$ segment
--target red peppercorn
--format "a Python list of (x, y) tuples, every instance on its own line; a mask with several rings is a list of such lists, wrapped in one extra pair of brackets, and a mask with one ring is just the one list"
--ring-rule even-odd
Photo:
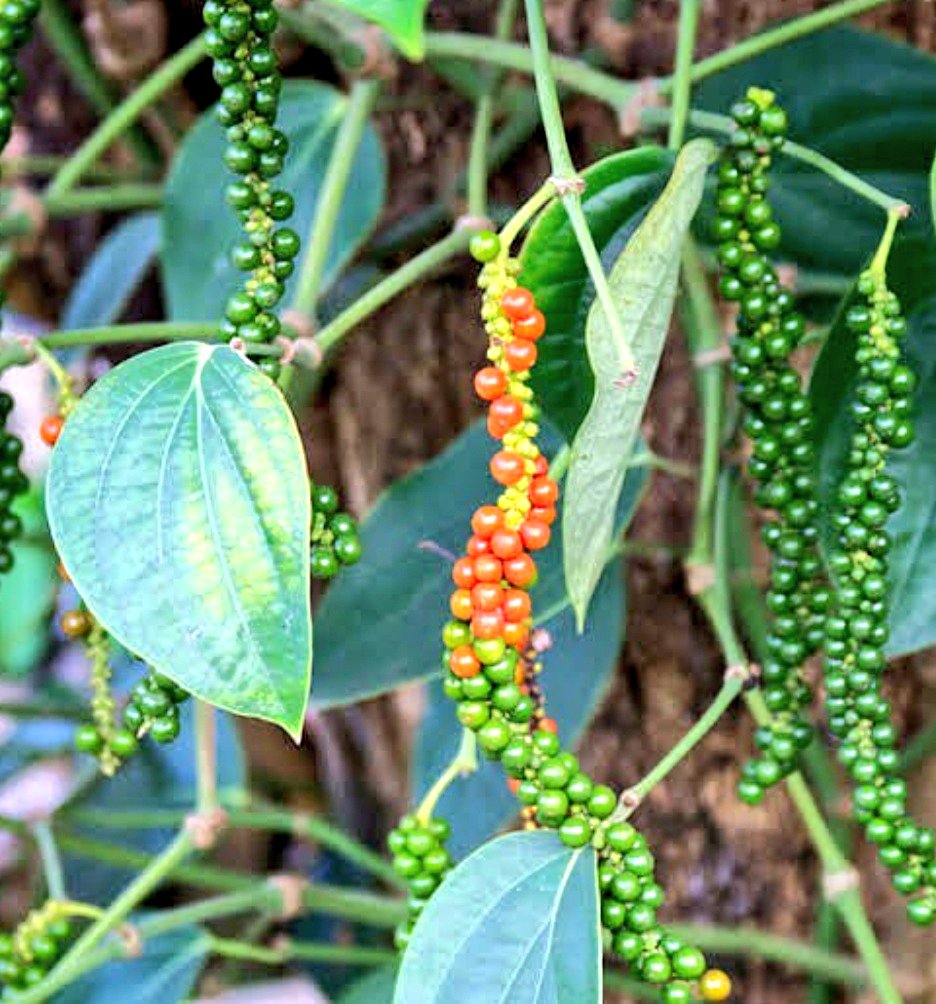
[(466, 548), (467, 555), (471, 557), (476, 557), (482, 554), (489, 553), (490, 548), (489, 540), (477, 535), (473, 535), (469, 539)]
[(468, 557), (462, 557), (457, 560), (453, 566), (452, 573), (452, 577), (455, 585), (463, 589), (471, 589), (475, 583), (475, 579), (472, 560)]
[(503, 567), (501, 561), (492, 555), (481, 555), (474, 559), (474, 571), (477, 581), (482, 582), (499, 582), (503, 576)]
[(491, 582), (479, 582), (471, 589), (471, 597), (474, 610), (487, 612), (495, 610), (501, 606), (503, 591), (499, 583)]
[(484, 538), (489, 538), (503, 525), (504, 517), (503, 511), (496, 506), (485, 505), (478, 508), (471, 518), (472, 529), (477, 536)]
[(64, 418), (60, 415), (52, 415), (43, 419), (39, 428), (39, 434), (42, 441), (51, 447), (55, 445), (61, 433), (64, 423)]
[(555, 480), (547, 476), (537, 476), (532, 481), (528, 492), (528, 496), (533, 506), (542, 507), (552, 507), (558, 499), (558, 485)]
[(509, 589), (504, 591), (502, 605), (506, 622), (523, 622), (530, 616), (532, 607), (530, 596), (526, 591), (519, 589)]
[(506, 376), (499, 368), (489, 366), (477, 371), (474, 380), (475, 391), (480, 398), (490, 401), (495, 399), (504, 394), (508, 387), (508, 381)]
[(520, 535), (517, 531), (506, 528), (501, 528), (495, 532), (491, 538), (491, 548), (495, 556), (502, 559), (507, 559), (515, 557), (523, 552), (523, 542)]
[(535, 307), (533, 295), (528, 289), (519, 286), (504, 292), (501, 301), (501, 309), (508, 318), (514, 321), (527, 317), (531, 314)]
[(534, 473), (537, 476), (542, 476), (548, 474), (549, 468), (549, 464), (545, 457), (541, 454), (539, 454), (534, 461), (535, 466)]
[(530, 512), (530, 518), (537, 520), (550, 527), (557, 517), (557, 512), (554, 507), (544, 508), (534, 506)]
[(522, 372), (531, 369), (535, 364), (537, 357), (537, 350), (534, 342), (518, 338), (504, 345), (504, 358), (510, 368), (516, 372)]
[(541, 311), (534, 309), (529, 315), (516, 319), (513, 324), (513, 331), (516, 336), (533, 341), (541, 337), (545, 330), (545, 317)]
[(508, 451), (500, 451), (492, 457), (490, 464), (490, 471), (495, 480), (506, 486), (514, 484), (520, 480), (525, 471), (525, 464), (523, 458), (516, 454)]
[(476, 611), (471, 620), (471, 630), (475, 637), (481, 639), (489, 639), (499, 637), (504, 629), (504, 618), (500, 608), (492, 611)]
[(503, 563), (503, 577), (514, 586), (525, 587), (533, 581), (536, 575), (535, 563), (529, 554), (524, 553)]
[(529, 518), (521, 526), (521, 534), (523, 542), (527, 549), (533, 551), (543, 549), (548, 545), (551, 534), (550, 528), (545, 524)]

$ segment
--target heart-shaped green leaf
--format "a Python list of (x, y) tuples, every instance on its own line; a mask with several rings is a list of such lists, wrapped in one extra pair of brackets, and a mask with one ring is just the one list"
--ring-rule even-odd
[(565, 581), (581, 631), (588, 605), (606, 562), (615, 526), (615, 514), (644, 409), (652, 386), (673, 309), (683, 243), (702, 196), (706, 172), (715, 155), (715, 146), (707, 140), (694, 140), (683, 148), (663, 193), (629, 241), (608, 277), (613, 298), (620, 307), (621, 323), (636, 360), (637, 376), (629, 385), (622, 386), (619, 354), (613, 331), (598, 300), (589, 311), (586, 329), (587, 352), (596, 378), (593, 402), (575, 437), (565, 491), (563, 526)]
[[(187, 134), (176, 157), (167, 185), (163, 214), (162, 270), (170, 316), (176, 320), (211, 320), (222, 316), (228, 296), (237, 289), (242, 277), (229, 262), (229, 249), (243, 235), (238, 221), (225, 202), (224, 190), (233, 177), (224, 167), (225, 133), (212, 112), (206, 113)], [(283, 86), (278, 126), (289, 139), (290, 151), (279, 184), (296, 198), (295, 213), (289, 224), (304, 240), (315, 216), (322, 184), (346, 105), (346, 97), (330, 86), (310, 81), (287, 81)], [(346, 197), (342, 200), (323, 272), (323, 294), (373, 229), (383, 205), (385, 189), (385, 163), (379, 137), (368, 122), (350, 170)], [(287, 283), (286, 303), (291, 299), (296, 276)], [(295, 273), (301, 273), (301, 255)]]
[(517, 832), (485, 845), (456, 868), (433, 895), (419, 919), (403, 958), (393, 1001), (400, 1004), (598, 1004), (602, 996), (601, 944), (595, 855), (591, 848), (575, 851), (566, 848), (553, 832)]
[[(548, 321), (546, 333), (538, 342), (538, 358), (532, 382), (543, 409), (570, 442), (588, 410), (593, 395), (594, 379), (585, 348), (585, 323), (595, 292), (566, 211), (560, 203), (555, 203), (540, 216), (525, 241), (522, 253), (522, 282), (533, 292)], [(673, 155), (659, 147), (649, 146), (608, 156), (582, 172), (586, 187), (582, 198), (584, 213), (607, 270), (611, 267), (643, 216), (663, 189), (672, 167)]]
[(93, 614), (128, 649), (202, 699), (230, 711), (275, 722), (297, 737), (301, 731), (311, 672), (311, 628), (309, 586), (310, 501), (304, 451), (293, 418), (280, 392), (257, 368), (227, 347), (183, 342), (154, 349), (125, 361), (93, 386), (66, 423), (50, 466), (47, 501), (51, 531), (65, 566)]
[(383, 28), (392, 41), (406, 57), (412, 60), (422, 60), (425, 51), (424, 28), (424, 19), (429, 0), (326, 0), (332, 5), (352, 13)]
[[(932, 519), (936, 506), (936, 479), (933, 475), (933, 458), (936, 454), (936, 288), (926, 297), (905, 300), (909, 328), (906, 349), (919, 381), (914, 400), (915, 441), (908, 449), (896, 450), (888, 457), (887, 468), (902, 487), (903, 501), (899, 510), (890, 517), (886, 527), (894, 542), (889, 558), (891, 593), (890, 637), (886, 648), (890, 656), (912, 653), (936, 643), (936, 525)], [(828, 514), (835, 502), (837, 487), (843, 476), (848, 445), (853, 426), (848, 408), (857, 376), (854, 339), (843, 322), (842, 309), (816, 363), (810, 385), (810, 396), (814, 407), (821, 507), (825, 517), (821, 539), (827, 549), (833, 539)]]

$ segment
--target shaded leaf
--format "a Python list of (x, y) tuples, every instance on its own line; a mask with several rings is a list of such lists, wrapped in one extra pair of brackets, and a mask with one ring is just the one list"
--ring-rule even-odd
[(275, 722), (297, 736), (301, 731), (311, 672), (311, 629), (309, 587), (310, 502), (304, 453), (292, 415), (276, 387), (251, 364), (226, 347), (177, 342), (128, 359), (93, 386), (66, 423), (50, 466), (47, 502), (51, 531), (63, 563), (88, 607), (123, 646), (197, 696), (230, 711)]
[[(586, 414), (593, 396), (594, 380), (585, 345), (585, 323), (595, 292), (564, 206), (556, 202), (543, 213), (530, 230), (521, 254), (523, 283), (532, 290), (548, 321), (546, 333), (538, 340), (538, 357), (531, 383), (544, 410), (570, 442)], [(582, 198), (583, 210), (607, 271), (613, 264), (650, 206), (663, 189), (673, 164), (672, 154), (654, 145), (606, 157), (583, 171), (586, 188)]]
[[(162, 217), (163, 239), (161, 262), (169, 313), (173, 320), (211, 320), (222, 317), (228, 296), (238, 288), (242, 278), (228, 261), (229, 248), (242, 237), (241, 225), (225, 202), (224, 191), (233, 178), (222, 163), (226, 141), (224, 131), (211, 110), (189, 131), (176, 156), (167, 185)], [(346, 104), (345, 96), (330, 86), (312, 81), (287, 81), (283, 86), (277, 126), (290, 140), (290, 152), (278, 185), (295, 196), (297, 210), (288, 224), (304, 239), (315, 216), (323, 180)], [(346, 197), (341, 204), (323, 275), (323, 294), (371, 232), (383, 206), (385, 190), (385, 164), (380, 141), (371, 124), (367, 125), (350, 171)], [(301, 255), (293, 277), (288, 281), (285, 302), (289, 302), (302, 261)]]
[(416, 926), (401, 964), (394, 1000), (400, 1004), (598, 1004), (602, 995), (601, 945), (595, 856), (591, 848), (573, 851), (565, 847), (554, 833), (542, 831), (511, 834), (485, 845), (456, 868), (429, 901)]
[(581, 631), (591, 596), (601, 575), (613, 537), (616, 510), (647, 398), (651, 389), (673, 309), (684, 239), (702, 196), (706, 170), (716, 154), (713, 143), (697, 139), (683, 147), (664, 192), (637, 229), (610, 273), (609, 281), (615, 302), (619, 304), (623, 330), (634, 354), (637, 376), (629, 386), (621, 386), (621, 366), (617, 342), (600, 304), (596, 300), (588, 314), (585, 339), (596, 382), (593, 402), (575, 437), (565, 491), (563, 521), (565, 580)]
[(61, 326), (66, 329), (108, 325), (118, 320), (131, 297), (153, 263), (160, 249), (161, 237), (160, 216), (156, 213), (139, 213), (128, 217), (117, 224), (107, 235), (94, 252), (74, 286), (64, 307)]
[(393, 965), (381, 968), (356, 981), (342, 993), (336, 1004), (393, 1004), (394, 990), (397, 977), (397, 966)]

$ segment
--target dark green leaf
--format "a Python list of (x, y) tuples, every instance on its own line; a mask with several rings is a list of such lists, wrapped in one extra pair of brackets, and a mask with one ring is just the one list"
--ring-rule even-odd
[[(890, 556), (891, 606), (890, 639), (886, 650), (892, 656), (910, 653), (936, 643), (936, 524), (932, 518), (936, 508), (936, 479), (933, 475), (932, 457), (936, 456), (936, 294), (918, 301), (908, 312), (909, 331), (906, 349), (920, 381), (915, 396), (916, 439), (909, 448), (892, 452), (886, 466), (903, 488), (903, 505), (890, 519), (886, 527), (895, 542)], [(822, 539), (827, 549), (832, 540), (828, 514), (835, 501), (835, 492), (843, 473), (849, 439), (853, 427), (848, 410), (856, 379), (853, 338), (847, 331), (840, 314), (816, 363), (809, 391), (814, 406), (822, 509), (826, 516), (822, 529)]]
[(181, 1004), (189, 999), (196, 986), (200, 974), (210, 954), (210, 939), (200, 928), (190, 925), (144, 940), (141, 954), (131, 959), (107, 963), (75, 981), (55, 995), (56, 1004), (125, 1004), (129, 995), (135, 1004)]
[[(541, 678), (550, 716), (555, 718), (566, 747), (572, 746), (581, 736), (612, 682), (623, 635), (625, 616), (624, 602), (623, 561), (609, 563), (593, 599), (585, 634), (577, 634), (570, 606), (541, 623), (550, 633), (551, 646), (544, 656)], [(518, 813), (516, 798), (509, 792), (501, 765), (480, 758), (478, 772), (451, 785), (440, 802), (438, 813), (453, 825), (449, 847), (456, 858), (464, 856), (507, 824)], [(431, 684), (429, 704), (417, 737), (414, 766), (414, 786), (417, 802), (455, 756), (462, 730), (456, 719), (453, 703), (445, 697), (439, 684)]]
[[(930, 112), (936, 102), (936, 59), (886, 37), (847, 27), (836, 27), (771, 50), (703, 81), (695, 91), (695, 102), (705, 109), (724, 113), (751, 84), (775, 90), (790, 119), (790, 139), (820, 151), (894, 197), (906, 199), (915, 209), (909, 227), (929, 231), (928, 174), (936, 139), (936, 120)], [(784, 233), (782, 253), (803, 268), (851, 277), (876, 247), (882, 224), (881, 211), (810, 167), (779, 154), (771, 189), (771, 200)]]
[(702, 196), (706, 172), (715, 155), (715, 146), (706, 140), (695, 140), (683, 147), (666, 188), (629, 241), (610, 273), (609, 281), (627, 339), (636, 360), (636, 380), (623, 387), (621, 365), (617, 342), (600, 303), (596, 300), (589, 312), (586, 327), (586, 344), (596, 383), (593, 402), (575, 437), (565, 489), (563, 520), (565, 582), (581, 630), (592, 594), (605, 566), (615, 527), (615, 513), (643, 413), (652, 386), (673, 308), (684, 240)]
[(336, 1004), (393, 1004), (394, 991), (397, 975), (397, 967), (393, 965), (379, 969), (356, 981), (342, 993)]
[(424, 30), (424, 19), (429, 0), (326, 0), (332, 5), (349, 11), (368, 21), (375, 23), (385, 30), (391, 40), (408, 59), (421, 60), (425, 51)]
[(930, 172), (930, 207), (931, 219), (933, 226), (935, 232), (936, 230), (936, 154), (934, 156)]
[[(238, 287), (242, 277), (228, 262), (229, 248), (243, 235), (237, 220), (223, 198), (225, 187), (233, 178), (223, 166), (224, 131), (209, 111), (188, 133), (175, 160), (167, 186), (163, 217), (162, 269), (170, 316), (176, 320), (212, 320), (222, 316), (227, 297)], [(278, 126), (290, 140), (290, 152), (279, 184), (296, 197), (296, 211), (290, 225), (305, 239), (316, 212), (320, 190), (346, 104), (346, 98), (332, 87), (309, 81), (287, 81), (283, 88)], [(368, 123), (351, 169), (346, 196), (342, 203), (326, 262), (323, 289), (324, 293), (374, 227), (384, 202), (385, 168), (379, 137)], [(287, 287), (288, 300), (294, 278)]]
[(56, 568), (57, 560), (48, 533), (41, 496), (34, 491), (16, 501), (15, 510), (23, 522), (25, 534), (12, 545), (15, 564), (12, 571), (0, 578), (0, 675), (21, 676), (30, 672), (37, 664), (48, 644), (48, 622), (57, 591), (58, 579)]
[(576, 852), (564, 847), (555, 834), (543, 831), (511, 834), (483, 846), (450, 874), (423, 911), (402, 961), (394, 999), (399, 1004), (598, 1004), (602, 995), (601, 944), (595, 857), (590, 847)]
[(70, 329), (111, 324), (118, 320), (129, 300), (153, 263), (159, 251), (161, 242), (161, 221), (157, 213), (140, 213), (127, 217), (114, 227), (95, 251), (72, 290), (63, 311), (61, 328)]
[(121, 364), (93, 386), (66, 424), (50, 466), (47, 503), (52, 534), (66, 569), (92, 612), (125, 647), (202, 699), (230, 711), (275, 722), (296, 736), (301, 732), (310, 679), (311, 635), (309, 587), (310, 503), (304, 452), (292, 415), (277, 388), (250, 363), (225, 346), (181, 342), (145, 352)]
[[(585, 322), (595, 293), (564, 207), (556, 202), (540, 216), (528, 235), (522, 251), (522, 280), (533, 292), (548, 320), (547, 331), (538, 343), (539, 353), (532, 384), (546, 413), (568, 440), (572, 439), (592, 401), (594, 381), (585, 346)], [(605, 265), (608, 270), (664, 186), (672, 166), (672, 155), (658, 147), (649, 146), (607, 157), (582, 172), (587, 185), (583, 198), (583, 209)]]

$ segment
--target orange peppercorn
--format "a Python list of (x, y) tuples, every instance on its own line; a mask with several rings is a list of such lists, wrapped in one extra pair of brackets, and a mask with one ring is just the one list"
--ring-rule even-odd
[(466, 589), (457, 589), (451, 594), (450, 601), (450, 609), (454, 617), (463, 620), (468, 620), (472, 617), (473, 607), (472, 600), (470, 591)]
[(548, 474), (549, 468), (549, 464), (545, 457), (539, 453), (534, 462), (535, 465), (534, 470), (534, 476), (542, 476)]
[(554, 734), (558, 733), (558, 726), (555, 720), (545, 716), (539, 723), (539, 728), (544, 731), (550, 732)]
[(452, 577), (455, 585), (463, 589), (471, 589), (475, 582), (475, 578), (473, 568), (473, 561), (468, 557), (461, 557), (454, 563), (452, 571)]
[(512, 794), (516, 795), (519, 790), (521, 783), (520, 779), (511, 777), (507, 777), (507, 786)]
[(551, 531), (549, 526), (529, 517), (522, 525), (520, 531), (524, 545), (531, 551), (543, 549), (548, 545), (551, 535)]
[(481, 669), (480, 664), (471, 646), (466, 645), (454, 649), (449, 658), (449, 665), (452, 672), (455, 676), (464, 679), (478, 675)]
[(504, 523), (504, 512), (496, 506), (485, 505), (478, 508), (471, 518), (472, 531), (481, 538), (490, 538)]
[(523, 650), (526, 646), (529, 636), (529, 628), (527, 623), (509, 622), (509, 621), (504, 624), (502, 635), (504, 642), (508, 645), (519, 650)]
[(513, 427), (523, 419), (523, 403), (512, 395), (505, 394), (491, 402), (488, 415), (500, 425), (506, 426), (507, 430)]
[(549, 507), (554, 505), (558, 498), (558, 485), (555, 480), (547, 476), (537, 476), (532, 481), (527, 494), (533, 506), (542, 507)]
[(505, 291), (501, 299), (501, 309), (506, 316), (513, 321), (527, 317), (532, 313), (535, 307), (533, 295), (528, 289), (519, 286)]
[(503, 576), (503, 567), (501, 561), (492, 555), (491, 554), (480, 555), (474, 559), (474, 571), (475, 577), (478, 582), (490, 582), (495, 583), (499, 582)]
[(489, 540), (477, 535), (473, 535), (469, 539), (466, 546), (466, 553), (471, 557), (476, 557), (482, 554), (490, 553), (490, 545)]
[(513, 332), (518, 337), (528, 339), (532, 341), (537, 339), (545, 332), (545, 318), (542, 312), (534, 308), (529, 315), (516, 319), (513, 324)]
[(534, 343), (525, 339), (518, 338), (504, 345), (504, 358), (511, 370), (521, 372), (531, 369), (535, 364), (537, 357), (537, 349)]
[(532, 583), (536, 575), (536, 567), (529, 554), (523, 553), (504, 562), (503, 567), (503, 575), (513, 586), (525, 587)]
[(481, 639), (488, 639), (500, 637), (504, 628), (504, 621), (503, 614), (500, 609), (490, 611), (476, 611), (471, 620), (471, 630), (475, 637)]
[(506, 375), (499, 369), (492, 366), (482, 368), (476, 374), (474, 380), (475, 391), (480, 398), (490, 401), (500, 397), (507, 390), (508, 384)]
[(475, 585), (470, 592), (474, 611), (492, 611), (497, 609), (501, 606), (503, 595), (503, 590), (498, 582), (480, 582)]
[(544, 508), (534, 506), (530, 511), (529, 518), (543, 523), (547, 526), (551, 526), (557, 517), (557, 512), (554, 507)]
[(523, 552), (523, 542), (520, 535), (517, 531), (506, 528), (500, 528), (491, 536), (491, 545), (492, 551), (498, 558), (507, 559), (515, 557)]
[(525, 471), (525, 465), (522, 457), (509, 451), (498, 451), (492, 458), (490, 462), (490, 471), (495, 480), (506, 486), (514, 484), (520, 480)]
[(502, 605), (506, 622), (520, 622), (525, 620), (531, 615), (532, 604), (529, 594), (524, 590), (512, 588), (504, 591)]
[(73, 609), (63, 613), (60, 622), (61, 628), (66, 637), (73, 639), (81, 638), (87, 634), (91, 627), (91, 622), (87, 613), (80, 609)]
[(52, 415), (44, 418), (41, 423), (39, 429), (39, 434), (42, 441), (51, 447), (55, 445), (61, 433), (64, 423), (64, 418), (60, 415)]

